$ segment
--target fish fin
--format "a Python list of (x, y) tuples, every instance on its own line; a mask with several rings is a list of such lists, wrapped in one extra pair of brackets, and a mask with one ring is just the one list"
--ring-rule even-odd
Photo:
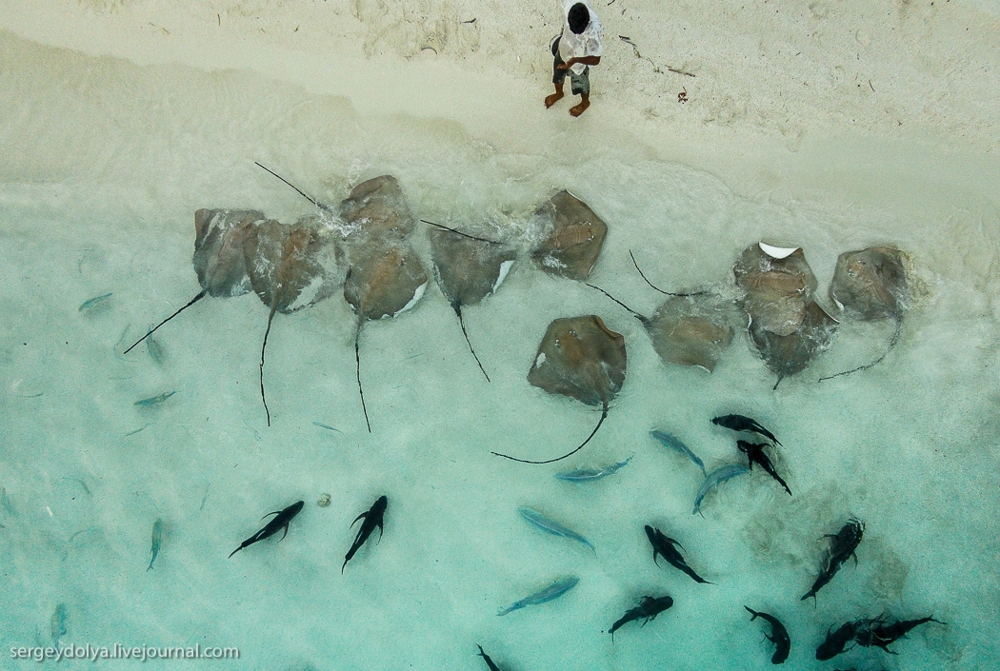
[(384, 531), (383, 527), (383, 523), (384, 522), (380, 521), (377, 526), (379, 527), (380, 533), (379, 537), (377, 541), (377, 544), (379, 544)]
[(279, 542), (284, 539), (287, 535), (288, 530), (289, 526), (289, 522), (284, 525), (284, 532), (282, 537), (281, 538), (278, 542)]
[(263, 520), (272, 515), (276, 515), (280, 513), (282, 511), (275, 511), (267, 514), (262, 517), (261, 520)]
[(239, 551), (243, 549), (244, 546), (242, 544), (227, 557), (230, 558)]
[(679, 547), (686, 552), (686, 549), (677, 541), (668, 537), (667, 536), (667, 541), (671, 543), (671, 544)]
[(759, 613), (749, 608), (748, 606), (744, 605), (744, 607), (752, 616), (751, 621), (752, 621), (758, 617)]
[(364, 512), (355, 519), (352, 523), (349, 528), (354, 526), (357, 522), (367, 517), (368, 513)]

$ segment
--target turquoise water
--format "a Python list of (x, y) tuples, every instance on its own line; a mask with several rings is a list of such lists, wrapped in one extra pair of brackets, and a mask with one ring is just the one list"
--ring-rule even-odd
[[(743, 197), (710, 174), (659, 158), (651, 148), (598, 142), (581, 152), (567, 135), (544, 147), (514, 151), (447, 120), (358, 116), (344, 99), (319, 97), (245, 73), (137, 66), (45, 48), (3, 34), (0, 192), (0, 519), (5, 602), (0, 617), (4, 648), (47, 645), (237, 647), (240, 661), (191, 661), (189, 668), (315, 669), (482, 668), (477, 642), (505, 669), (755, 669), (767, 665), (772, 651), (742, 605), (779, 616), (793, 637), (789, 668), (984, 669), (997, 665), (997, 601), (997, 211), (993, 193), (965, 193), (919, 217), (865, 197), (841, 204), (782, 195)], [(367, 433), (355, 384), (354, 317), (339, 294), (303, 312), (276, 316), (267, 350), (268, 428), (259, 396), (257, 363), (268, 311), (254, 295), (201, 301), (155, 334), (162, 362), (141, 347), (123, 356), (123, 347), (200, 291), (191, 264), (194, 210), (201, 207), (257, 208), (288, 223), (312, 211), (308, 203), (253, 165), (270, 165), (325, 202), (339, 202), (358, 181), (388, 172), (398, 177), (416, 216), (445, 223), (488, 222), (527, 248), (536, 236), (529, 214), (553, 192), (568, 187), (608, 221), (610, 235), (590, 280), (650, 315), (659, 300), (631, 268), (629, 249), (660, 287), (732, 289), (731, 266), (744, 247), (759, 240), (802, 246), (825, 294), (838, 253), (877, 243), (895, 243), (914, 257), (915, 299), (896, 348), (873, 370), (818, 384), (818, 378), (867, 361), (887, 343), (892, 326), (844, 324), (832, 351), (779, 387), (741, 334), (713, 373), (662, 364), (638, 321), (590, 288), (543, 274), (524, 254), (496, 295), (465, 311), (467, 327), (493, 383), (486, 383), (467, 349), (450, 306), (433, 286), (414, 310), (364, 328), (361, 369), (373, 432)], [(555, 318), (595, 313), (627, 340), (628, 376), (600, 432), (581, 454), (561, 464), (528, 467), (491, 456), (493, 450), (541, 460), (562, 453), (585, 439), (600, 415), (591, 407), (532, 388), (525, 379), (547, 324)], [(736, 457), (731, 435), (708, 422), (729, 411), (752, 415), (777, 434), (784, 446), (777, 461), (794, 497), (759, 472), (732, 480), (706, 499), (702, 517), (690, 514), (702, 473), (648, 436), (655, 427), (676, 434), (712, 468)], [(827, 627), (885, 611), (902, 619), (932, 614), (949, 625), (926, 624), (895, 645), (898, 657), (860, 647), (827, 664), (813, 660)], [(816, 576), (821, 537), (853, 515), (867, 523), (856, 566), (849, 562), (813, 603), (798, 601)], [(648, 523), (680, 541), (692, 566), (715, 585), (698, 585), (673, 568), (656, 568), (642, 528)], [(349, 523), (383, 493), (389, 498), (384, 537), (339, 570), (354, 535)], [(260, 516), (302, 499), (307, 503), (282, 542), (273, 538), (226, 557), (261, 525)], [(611, 641), (607, 628), (644, 595), (673, 595), (674, 606), (643, 628), (626, 624)], [(539, 532), (520, 519), (518, 506), (534, 507), (586, 537), (596, 549)], [(580, 583), (558, 599), (497, 618), (497, 611), (569, 574)], [(630, 464), (603, 480), (576, 486), (552, 478), (560, 469), (613, 464), (632, 457)], [(149, 572), (151, 528), (163, 519), (162, 546)], [(418, 229), (413, 241), (429, 268), (427, 234)], [(175, 394), (151, 408), (134, 403), (173, 390)], [(81, 312), (84, 301), (111, 293), (106, 300)], [(95, 668), (91, 663), (63, 661), (66, 668)]]

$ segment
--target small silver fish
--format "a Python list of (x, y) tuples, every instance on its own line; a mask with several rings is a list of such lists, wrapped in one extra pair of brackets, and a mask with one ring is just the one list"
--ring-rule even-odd
[(157, 518), (152, 527), (151, 542), (151, 558), (147, 570), (148, 571), (153, 568), (153, 565), (161, 548), (163, 532), (163, 524), (162, 519)]
[(104, 295), (93, 297), (83, 302), (78, 308), (78, 312), (90, 311), (106, 302), (113, 294), (109, 293)]
[(668, 433), (658, 430), (652, 430), (651, 435), (664, 445), (687, 457), (697, 465), (705, 477), (707, 474), (704, 465), (701, 459), (696, 456), (684, 443), (674, 436)]
[(156, 396), (140, 400), (135, 402), (134, 405), (141, 407), (153, 407), (163, 403), (166, 400), (177, 392), (175, 391), (168, 392), (164, 392)]
[(152, 330), (152, 325), (146, 335), (145, 343), (146, 341), (147, 350), (151, 358), (158, 364), (162, 365), (164, 358), (164, 353), (162, 348), (158, 342), (151, 336)]
[(724, 465), (714, 470), (707, 475), (697, 494), (694, 506), (693, 514), (700, 514), (700, 506), (704, 498), (709, 491), (716, 486), (727, 480), (742, 474), (749, 472), (749, 468), (745, 465), (738, 463)]
[(541, 604), (555, 599), (561, 596), (574, 587), (579, 581), (578, 577), (572, 576), (557, 579), (547, 587), (542, 590), (516, 602), (507, 608), (499, 611), (497, 616), (503, 616), (514, 611), (528, 606)]
[(67, 627), (68, 613), (65, 604), (59, 604), (57, 606), (51, 618), (51, 636), (54, 644), (58, 646), (60, 639), (67, 634)]
[(317, 421), (313, 421), (312, 424), (320, 428), (330, 430), (339, 433), (343, 434), (344, 432), (334, 427)]
[(523, 506), (518, 508), (518, 511), (525, 520), (537, 528), (545, 532), (550, 534), (567, 538), (584, 544), (597, 554), (594, 546), (585, 538), (576, 532), (555, 521), (548, 518), (534, 509)]
[(624, 461), (597, 469), (580, 469), (554, 474), (556, 479), (577, 483), (600, 479), (607, 476), (615, 473), (626, 465), (631, 461), (632, 457), (630, 457)]

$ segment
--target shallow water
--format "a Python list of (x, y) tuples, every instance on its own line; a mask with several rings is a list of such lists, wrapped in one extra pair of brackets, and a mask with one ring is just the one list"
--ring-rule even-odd
[[(475, 643), (509, 669), (761, 668), (772, 653), (742, 605), (772, 613), (785, 622), (793, 641), (789, 668), (820, 668), (812, 654), (829, 626), (884, 611), (905, 619), (931, 614), (949, 624), (922, 626), (896, 645), (899, 657), (859, 648), (838, 659), (839, 667), (980, 669), (997, 664), (997, 397), (997, 212), (990, 193), (971, 191), (916, 216), (864, 194), (845, 204), (777, 193), (737, 194), (714, 175), (665, 160), (650, 146), (610, 143), (595, 148), (579, 135), (562, 134), (543, 147), (495, 143), (448, 119), (358, 115), (344, 99), (319, 96), (245, 72), (137, 65), (50, 49), (2, 33), (0, 164), (0, 472), (6, 496), (0, 515), (5, 601), (0, 620), (6, 646), (52, 644), (52, 614), (65, 605), (64, 644), (237, 646), (242, 656), (233, 669), (483, 668)], [(356, 182), (387, 172), (397, 176), (417, 217), (453, 224), (488, 222), (526, 246), (534, 234), (529, 214), (554, 191), (568, 187), (607, 221), (611, 232), (590, 280), (648, 315), (659, 301), (630, 265), (629, 249), (658, 286), (731, 288), (731, 264), (756, 240), (802, 246), (824, 293), (839, 252), (890, 242), (912, 254), (919, 291), (896, 348), (872, 370), (818, 384), (818, 378), (877, 357), (892, 327), (844, 325), (831, 352), (779, 387), (741, 334), (713, 373), (661, 364), (640, 323), (591, 288), (547, 276), (522, 257), (496, 296), (464, 311), (471, 338), (493, 382), (487, 384), (468, 352), (453, 312), (436, 287), (409, 313), (364, 328), (361, 368), (373, 431), (367, 434), (355, 383), (354, 318), (339, 295), (300, 313), (276, 316), (268, 344), (267, 383), (273, 426), (267, 428), (256, 379), (267, 310), (255, 296), (203, 300), (156, 333), (162, 364), (140, 347), (123, 357), (121, 347), (199, 292), (191, 262), (194, 211), (200, 207), (257, 208), (288, 223), (313, 208), (253, 164), (269, 165), (324, 202), (338, 202)], [(572, 462), (531, 467), (491, 457), (492, 450), (541, 459), (563, 453), (586, 437), (599, 417), (591, 407), (532, 388), (525, 379), (544, 329), (553, 318), (594, 313), (626, 338), (628, 377), (599, 434)], [(729, 411), (752, 415), (777, 434), (792, 498), (759, 472), (729, 481), (690, 514), (701, 472), (648, 436), (654, 427), (675, 433), (711, 467), (736, 457), (731, 435), (708, 421)], [(868, 525), (856, 566), (849, 562), (813, 603), (798, 601), (814, 579), (821, 535), (834, 532), (851, 515)], [(338, 571), (353, 536), (349, 523), (381, 494), (389, 495), (385, 537)], [(642, 529), (652, 523), (683, 543), (689, 563), (715, 585), (697, 585), (675, 569), (655, 567)], [(260, 515), (306, 500), (285, 541), (271, 539), (226, 558), (258, 525)], [(611, 642), (606, 629), (644, 595), (672, 594), (676, 605), (643, 628), (627, 624)], [(590, 539), (597, 551), (532, 530), (516, 513), (521, 505), (538, 509)], [(555, 601), (496, 618), (496, 611), (565, 575), (579, 576), (578, 587)], [(551, 477), (568, 466), (605, 466), (635, 456), (627, 468), (592, 484), (570, 486)], [(164, 519), (163, 545), (150, 572), (150, 533), (155, 519)], [(898, 191), (919, 195), (922, 179), (900, 172)], [(178, 392), (153, 408), (134, 403), (170, 390)], [(81, 312), (83, 301), (109, 293), (108, 301)], [(428, 262), (426, 234), (418, 230), (415, 243)], [(191, 668), (222, 668), (228, 662), (199, 662)]]

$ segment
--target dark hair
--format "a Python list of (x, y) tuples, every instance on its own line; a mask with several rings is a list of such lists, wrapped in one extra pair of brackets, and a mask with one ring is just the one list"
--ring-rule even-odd
[(590, 22), (590, 16), (587, 7), (581, 3), (576, 3), (570, 9), (567, 16), (568, 25), (573, 33), (580, 34), (584, 31)]

